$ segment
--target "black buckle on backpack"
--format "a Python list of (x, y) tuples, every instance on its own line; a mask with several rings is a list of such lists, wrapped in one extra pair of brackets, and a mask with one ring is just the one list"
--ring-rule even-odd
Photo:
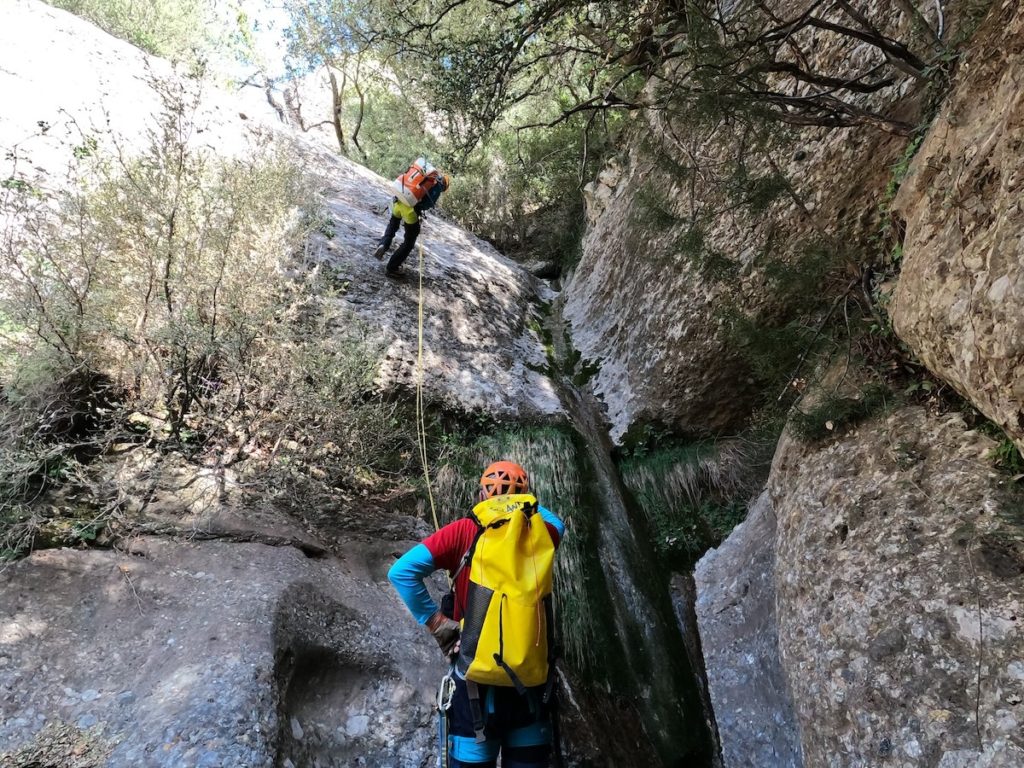
[(440, 609), (443, 615), (450, 619), (454, 620), (455, 600), (455, 594), (454, 589), (443, 595), (440, 604)]

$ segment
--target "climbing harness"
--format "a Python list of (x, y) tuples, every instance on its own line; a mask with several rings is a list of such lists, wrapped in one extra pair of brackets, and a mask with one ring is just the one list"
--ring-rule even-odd
[(456, 687), (454, 676), (455, 667), (453, 663), (442, 679), (438, 691), (436, 703), (438, 714), (439, 751), (437, 764), (438, 768), (449, 768), (448, 729), (449, 722), (448, 713), (451, 707)]

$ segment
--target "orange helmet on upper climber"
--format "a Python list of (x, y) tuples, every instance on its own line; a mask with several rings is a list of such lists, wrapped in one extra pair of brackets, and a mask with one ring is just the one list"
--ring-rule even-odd
[(508, 461), (498, 461), (488, 466), (484, 471), (480, 481), (481, 485), (481, 498), (485, 499), (500, 495), (527, 493), (529, 489), (529, 481), (526, 471), (518, 464)]

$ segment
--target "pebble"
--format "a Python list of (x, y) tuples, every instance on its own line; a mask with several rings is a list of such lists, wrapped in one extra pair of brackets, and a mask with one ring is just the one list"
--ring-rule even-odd
[(98, 723), (98, 719), (94, 714), (88, 713), (79, 718), (76, 724), (79, 729), (87, 729), (93, 727)]
[(348, 718), (345, 729), (348, 735), (352, 737), (357, 737), (365, 735), (368, 731), (369, 727), (369, 717), (366, 715), (355, 715)]
[(96, 700), (100, 695), (98, 691), (94, 689), (88, 689), (82, 693), (80, 697), (82, 701), (86, 702), (90, 702)]
[(292, 717), (291, 722), (291, 729), (293, 737), (297, 740), (302, 740), (304, 733), (302, 728), (297, 718)]

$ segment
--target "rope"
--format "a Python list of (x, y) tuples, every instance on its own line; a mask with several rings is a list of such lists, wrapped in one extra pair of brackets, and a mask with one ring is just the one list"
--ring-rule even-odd
[(418, 445), (435, 531), (440, 529), (439, 521), (434, 500), (428, 462), (426, 430), (423, 402), (423, 381), (424, 377), (423, 364), (424, 295), (423, 290), (424, 255), (423, 244), (419, 245), (419, 260), (418, 271), (419, 275), (418, 296), (418, 322), (416, 388), (416, 413)]

